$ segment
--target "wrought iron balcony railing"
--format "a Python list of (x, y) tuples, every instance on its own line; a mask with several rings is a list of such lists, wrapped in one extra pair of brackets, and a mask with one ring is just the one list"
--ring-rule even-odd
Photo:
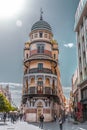
[(53, 74), (51, 69), (45, 68), (41, 69), (37, 68), (32, 68), (34, 69), (30, 69), (29, 72), (30, 73), (46, 73)]
[(45, 50), (41, 53), (36, 50), (32, 50), (31, 52), (30, 50), (30, 56), (37, 55), (46, 55), (52, 57), (52, 52), (47, 50)]
[(34, 94), (32, 95), (37, 94), (44, 94), (53, 95), (57, 95), (57, 91), (52, 89), (51, 87), (43, 87), (43, 89), (41, 90), (37, 90), (39, 89), (35, 87), (31, 87), (28, 89), (28, 93), (26, 94), (30, 95)]

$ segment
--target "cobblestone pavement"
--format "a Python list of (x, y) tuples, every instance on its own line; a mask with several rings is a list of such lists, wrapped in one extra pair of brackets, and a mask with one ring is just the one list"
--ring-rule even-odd
[[(41, 130), (39, 127), (39, 123), (29, 123), (21, 121), (22, 122), (19, 121), (13, 124), (10, 122), (6, 122), (6, 124), (0, 122), (0, 130)], [(85, 123), (79, 124), (81, 123), (77, 124), (73, 124), (73, 122), (70, 122), (66, 121), (63, 125), (63, 130), (87, 130), (87, 122)], [(59, 121), (55, 122), (44, 123), (44, 127), (43, 130), (59, 130), (59, 126), (58, 122)]]

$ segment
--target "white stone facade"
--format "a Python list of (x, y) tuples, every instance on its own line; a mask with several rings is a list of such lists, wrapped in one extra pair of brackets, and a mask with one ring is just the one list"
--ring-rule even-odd
[(75, 31), (77, 32), (76, 34), (77, 40), (78, 54), (78, 61), (79, 75), (79, 82), (81, 82), (87, 78), (87, 0), (83, 0), (83, 1), (81, 0), (79, 3), (79, 5), (77, 9), (76, 16), (77, 20), (75, 20)]

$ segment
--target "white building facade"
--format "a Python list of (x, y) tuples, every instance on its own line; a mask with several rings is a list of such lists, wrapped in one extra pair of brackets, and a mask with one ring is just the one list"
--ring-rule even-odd
[(78, 58), (78, 81), (79, 97), (80, 97), (78, 102), (79, 102), (78, 104), (81, 104), (79, 105), (78, 106), (80, 107), (80, 105), (83, 106), (81, 107), (82, 109), (82, 116), (83, 120), (87, 120), (87, 0), (80, 0), (75, 16), (75, 27), (74, 27), (76, 34), (77, 42)]

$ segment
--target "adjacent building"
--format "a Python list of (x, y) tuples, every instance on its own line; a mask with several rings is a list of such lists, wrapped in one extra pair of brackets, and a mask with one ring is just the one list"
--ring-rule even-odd
[(11, 104), (11, 92), (9, 90), (9, 86), (5, 86), (5, 87), (1, 85), (0, 86), (0, 93), (2, 93)]
[(45, 21), (44, 21), (42, 16), (42, 12), (41, 11), (40, 20), (36, 22), (32, 25), (30, 34), (29, 35), (30, 40), (29, 41), (25, 43), (24, 52), (24, 69), (23, 84), (22, 103), (21, 108), (26, 115), (26, 121), (33, 122), (38, 122), (39, 120), (39, 115), (43, 113), (45, 118), (44, 121), (52, 121), (54, 117), (54, 114), (59, 115), (64, 106), (63, 101), (63, 93), (61, 85), (60, 77), (60, 73), (58, 63), (58, 57), (59, 53), (58, 44), (53, 38), (53, 34), (51, 26)]
[[(78, 85), (78, 91), (79, 89), (78, 93), (79, 95), (78, 98), (79, 96), (78, 103), (78, 107), (81, 108), (81, 111), (83, 120), (87, 120), (87, 0), (80, 0), (75, 16), (75, 27), (74, 27), (76, 34), (77, 41), (78, 55), (78, 83), (77, 87)], [(80, 112), (79, 114), (81, 115)]]

